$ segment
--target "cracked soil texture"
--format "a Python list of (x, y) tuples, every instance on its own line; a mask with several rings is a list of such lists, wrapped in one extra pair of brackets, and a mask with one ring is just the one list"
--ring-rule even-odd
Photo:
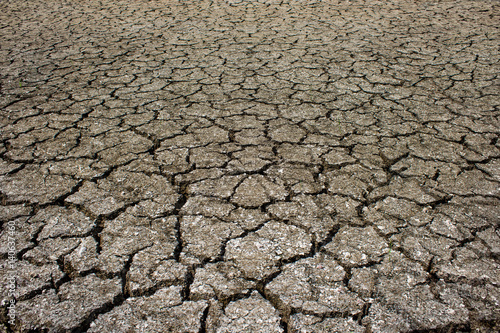
[[(500, 51), (500, 5), (498, 1), (356, 0), (351, 1), (239, 0), (235, 1), (139, 0), (130, 1), (0, 0), (0, 239), (0, 332), (367, 332), (500, 332)], [(12, 289), (15, 293), (15, 307), (9, 307)]]

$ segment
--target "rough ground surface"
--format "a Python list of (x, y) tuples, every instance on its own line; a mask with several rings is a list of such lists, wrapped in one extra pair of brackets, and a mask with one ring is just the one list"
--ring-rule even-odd
[(500, 217), (499, 5), (497, 1), (159, 1), (125, 1), (1, 0), (0, 5), (0, 215), (1, 219), (0, 254), (2, 298), (7, 302), (9, 226), (15, 225), (15, 267), (17, 302), (14, 313), (2, 302), (0, 332), (492, 332), (500, 330)]

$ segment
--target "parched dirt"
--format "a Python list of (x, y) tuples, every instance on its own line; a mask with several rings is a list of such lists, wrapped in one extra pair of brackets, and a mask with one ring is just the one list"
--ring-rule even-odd
[(0, 333), (9, 332), (302, 332), (500, 332), (500, 51), (500, 5), (498, 1), (249, 1), (140, 1), (0, 0), (0, 282), (1, 286)]

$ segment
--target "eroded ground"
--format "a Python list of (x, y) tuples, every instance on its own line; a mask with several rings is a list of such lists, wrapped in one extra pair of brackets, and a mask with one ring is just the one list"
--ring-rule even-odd
[[(500, 311), (500, 217), (499, 3), (495, 1), (159, 1), (4, 1), (0, 2), (1, 125), (0, 157), (2, 302), (0, 332), (492, 332), (499, 329)], [(14, 310), (7, 310), (9, 277), (15, 274), (17, 302)], [(16, 267), (10, 270), (8, 252), (10, 226), (14, 226)]]

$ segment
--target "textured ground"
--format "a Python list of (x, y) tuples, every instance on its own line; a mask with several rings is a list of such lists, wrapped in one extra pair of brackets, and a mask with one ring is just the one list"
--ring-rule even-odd
[[(0, 254), (2, 299), (0, 332), (491, 332), (500, 330), (500, 217), (499, 3), (495, 1), (185, 1), (125, 1), (1, 0), (0, 5)], [(18, 302), (9, 308), (12, 290)]]

